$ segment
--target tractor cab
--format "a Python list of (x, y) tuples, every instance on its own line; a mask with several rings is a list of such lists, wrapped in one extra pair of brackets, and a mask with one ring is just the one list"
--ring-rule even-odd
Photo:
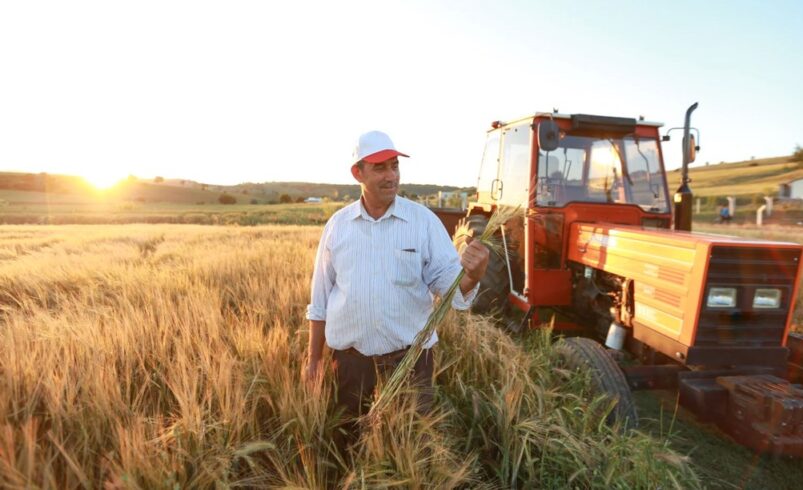
[[(505, 236), (510, 286), (510, 303), (527, 313), (531, 307), (569, 305), (571, 301), (571, 274), (567, 265), (566, 238), (572, 223), (579, 222), (645, 226), (655, 228), (670, 228), (671, 210), (658, 131), (660, 124), (625, 118), (574, 114), (538, 113), (533, 116), (508, 123), (494, 122), (488, 136), (478, 181), (477, 205), (487, 210), (499, 205), (520, 206), (523, 211), (521, 216), (507, 224)], [(551, 288), (531, 287), (527, 285), (547, 283)]]
[(493, 123), (487, 140), (478, 183), (478, 202), (486, 204), (503, 204), (527, 207), (543, 207), (560, 208), (572, 202), (634, 204), (649, 213), (668, 214), (670, 210), (658, 132), (659, 124), (632, 119), (597, 116), (539, 113), (532, 117), (505, 124), (498, 121)]

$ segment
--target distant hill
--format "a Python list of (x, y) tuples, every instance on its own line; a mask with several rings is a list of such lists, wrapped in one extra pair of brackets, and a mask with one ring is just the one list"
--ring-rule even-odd
[[(731, 196), (746, 198), (750, 196), (772, 196), (777, 195), (779, 185), (796, 179), (803, 178), (803, 163), (793, 161), (793, 156), (782, 156), (727, 163), (723, 162), (718, 164), (703, 164), (697, 163), (689, 168), (689, 175), (692, 180), (690, 186), (694, 195), (699, 197), (712, 196), (720, 197)], [(670, 193), (672, 193), (679, 187), (681, 178), (681, 169), (676, 169), (668, 173)]]
[[(230, 186), (209, 184), (179, 179), (171, 179), (158, 181), (131, 178), (106, 191), (100, 191), (80, 177), (64, 175), (0, 172), (0, 199), (8, 203), (72, 203), (106, 201), (124, 201), (187, 204), (215, 204), (223, 193), (232, 195), (241, 203), (270, 204), (279, 202), (284, 194), (294, 201), (310, 197), (317, 197), (335, 201), (354, 199), (360, 195), (359, 185), (324, 184), (297, 182), (246, 183)], [(400, 193), (413, 197), (432, 195), (440, 191), (460, 191), (474, 192), (473, 188), (419, 184), (401, 184)]]
[[(694, 196), (695, 208), (694, 220), (707, 223), (713, 222), (718, 213), (718, 207), (728, 204), (727, 197), (734, 197), (736, 201), (734, 222), (755, 223), (757, 209), (765, 203), (764, 197), (777, 197), (780, 185), (803, 177), (803, 162), (796, 161), (792, 155), (769, 158), (755, 159), (737, 162), (713, 164), (697, 164), (689, 169), (690, 187)], [(795, 224), (803, 223), (803, 208), (800, 201), (776, 201), (771, 217), (765, 217), (764, 223)], [(682, 172), (678, 169), (668, 173), (670, 196), (679, 187)], [(696, 213), (696, 203), (700, 200), (700, 213)]]

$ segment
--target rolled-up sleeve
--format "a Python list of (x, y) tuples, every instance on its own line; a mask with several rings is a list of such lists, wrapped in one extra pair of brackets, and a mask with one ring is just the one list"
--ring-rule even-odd
[[(459, 256), (445, 229), (435, 215), (429, 223), (428, 234), (430, 238), (429, 260), (424, 269), (424, 279), (430, 290), (435, 294), (442, 297), (447, 293), (462, 269)], [(458, 286), (451, 303), (453, 308), (459, 310), (465, 310), (469, 308), (477, 294), (479, 283), (469, 293), (464, 296)]]
[(478, 292), (479, 288), (479, 282), (464, 296), (462, 293), (461, 289), (458, 287), (453, 298), (452, 303), (452, 308), (459, 310), (466, 310), (470, 308)]
[(326, 313), (329, 296), (335, 284), (336, 276), (331, 260), (331, 256), (328, 247), (328, 239), (330, 232), (331, 221), (325, 227), (320, 241), (318, 246), (311, 285), (311, 301), (307, 308), (306, 318), (309, 320), (322, 321), (326, 321)]

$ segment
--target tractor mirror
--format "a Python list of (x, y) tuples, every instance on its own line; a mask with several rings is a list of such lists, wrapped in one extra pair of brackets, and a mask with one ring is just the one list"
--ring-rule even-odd
[(689, 140), (688, 151), (689, 153), (688, 158), (688, 162), (691, 163), (695, 161), (697, 148), (696, 144), (696, 140), (694, 134), (689, 134)]
[(559, 145), (559, 129), (557, 124), (552, 120), (546, 120), (540, 122), (538, 126), (538, 143), (539, 149), (547, 152), (556, 150)]

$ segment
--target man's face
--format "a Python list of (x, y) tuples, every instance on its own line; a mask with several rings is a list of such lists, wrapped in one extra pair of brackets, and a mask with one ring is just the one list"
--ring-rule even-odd
[(398, 157), (394, 157), (381, 163), (376, 164), (364, 163), (361, 170), (358, 165), (352, 166), (352, 173), (354, 177), (361, 185), (364, 197), (372, 203), (379, 205), (383, 205), (392, 203), (398, 191), (400, 177)]

